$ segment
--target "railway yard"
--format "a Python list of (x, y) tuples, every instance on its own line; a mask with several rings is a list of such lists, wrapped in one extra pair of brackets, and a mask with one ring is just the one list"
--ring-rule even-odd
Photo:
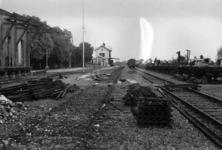
[(0, 150), (222, 150), (222, 76), (221, 15), (221, 1), (200, 1), (196, 2), (172, 1), (86, 1), (82, 0), (50, 1), (46, 2), (42, 0), (29, 2), (25, 1), (0, 0), (0, 48)]
[[(155, 72), (144, 70), (139, 68), (131, 69), (127, 67), (121, 68), (113, 68), (90, 71), (82, 76), (80, 72), (72, 73), (66, 73), (51, 75), (54, 83), (57, 78), (66, 86), (58, 92), (50, 93), (50, 97), (45, 93), (49, 93), (47, 90), (35, 91), (36, 87), (32, 89), (34, 93), (39, 91), (40, 99), (34, 99), (30, 98), (25, 100), (5, 102), (1, 101), (1, 112), (4, 106), (6, 112), (11, 112), (1, 116), (0, 133), (1, 145), (1, 149), (82, 149), (104, 149), (123, 150), (127, 149), (140, 150), (155, 149), (153, 150), (165, 149), (174, 150), (179, 149), (188, 150), (186, 149), (212, 150), (221, 149), (221, 101), (222, 95), (218, 92), (222, 90), (222, 85), (207, 85), (209, 84), (197, 85), (189, 84), (173, 79), (172, 76)], [(198, 88), (200, 92), (211, 95), (218, 98), (213, 99), (206, 96), (195, 93), (189, 88)], [(12, 84), (2, 85), (2, 89), (20, 85), (20, 83), (14, 83)], [(33, 82), (38, 85), (41, 83), (36, 79), (29, 79)], [(204, 115), (198, 111), (201, 110), (208, 115)], [(156, 79), (153, 75), (160, 77)], [(26, 87), (33, 87), (28, 84)], [(52, 95), (57, 96), (52, 99)], [(58, 94), (63, 96), (58, 98)], [(185, 102), (178, 99), (182, 98)], [(146, 72), (153, 74), (151, 75), (144, 72)], [(41, 75), (37, 78), (41, 79)], [(168, 92), (172, 92), (174, 96)], [(198, 109), (196, 111), (193, 107)]]

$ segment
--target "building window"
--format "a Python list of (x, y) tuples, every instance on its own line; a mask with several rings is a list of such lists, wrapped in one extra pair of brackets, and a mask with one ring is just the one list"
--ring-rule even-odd
[(99, 53), (100, 56), (105, 57), (105, 53)]

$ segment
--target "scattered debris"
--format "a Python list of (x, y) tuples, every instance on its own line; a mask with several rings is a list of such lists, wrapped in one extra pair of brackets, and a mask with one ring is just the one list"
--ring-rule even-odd
[(127, 79), (119, 79), (118, 83), (120, 84), (124, 82), (124, 83), (128, 83), (132, 84), (139, 83), (135, 80)]
[(122, 84), (122, 82), (118, 80), (117, 83), (118, 84)]
[(110, 74), (104, 74), (106, 73), (102, 74), (98, 74), (94, 73), (92, 74), (88, 74), (82, 75), (76, 78), (76, 80), (86, 80), (87, 81), (92, 80), (97, 81), (101, 81), (105, 79), (107, 79), (112, 75)]
[(60, 73), (58, 79), (63, 79), (68, 77), (64, 76)]
[(139, 83), (135, 80), (133, 80), (127, 79), (128, 82), (132, 84)]
[(23, 103), (19, 102), (17, 102), (15, 103), (10, 100), (3, 95), (0, 95), (0, 113), (1, 111), (0, 116), (0, 124), (2, 124), (6, 121), (12, 119), (16, 119), (18, 114), (23, 110), (26, 110), (27, 109), (25, 105)]
[(100, 125), (98, 124), (93, 125), (96, 127), (100, 127)]
[(125, 79), (119, 79), (119, 81), (124, 82), (128, 81)]
[(87, 78), (91, 78), (91, 74), (86, 74), (82, 75), (76, 78), (76, 80), (85, 80)]
[(94, 83), (93, 86), (99, 85), (98, 84), (98, 83)]

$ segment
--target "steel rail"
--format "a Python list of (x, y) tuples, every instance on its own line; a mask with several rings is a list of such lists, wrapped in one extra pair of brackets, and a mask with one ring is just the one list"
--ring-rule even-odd
[(178, 106), (176, 102), (173, 101), (173, 106), (191, 122), (201, 131), (202, 131), (202, 133), (214, 142), (218, 147), (222, 148), (222, 138), (221, 138), (212, 131), (209, 129), (198, 120), (189, 113), (179, 106)]
[(161, 80), (166, 81), (172, 84), (176, 84), (172, 82), (162, 78), (149, 73), (145, 72), (140, 69), (135, 69), (137, 70), (144, 73), (156, 78)]
[[(221, 102), (222, 104), (222, 100), (213, 96), (200, 92), (199, 91), (188, 88), (185, 88), (188, 90), (197, 94), (199, 94), (205, 97), (209, 98), (214, 101), (219, 102)], [(161, 80), (166, 81), (172, 84), (176, 84), (175, 83), (162, 78), (148, 73), (146, 72), (141, 71), (141, 69), (137, 69), (137, 70), (146, 74), (154, 77)], [(154, 83), (152, 80), (151, 83)], [(149, 79), (148, 79), (149, 81), (151, 80)]]
[(200, 92), (192, 89), (187, 88), (189, 89), (187, 90), (189, 90), (196, 93), (201, 95), (207, 98), (209, 98), (213, 100), (213, 101), (220, 102), (222, 103), (222, 100), (213, 96)]
[[(88, 139), (86, 138), (87, 136), (86, 134), (87, 132), (91, 127), (96, 119), (101, 115), (102, 111), (110, 101), (112, 99), (110, 98), (113, 91), (115, 87), (112, 85), (113, 86), (108, 86), (110, 87), (107, 93), (107, 94), (99, 107), (96, 112), (93, 113), (92, 117), (89, 122), (87, 126), (86, 124), (86, 130), (84, 136), (85, 139)], [(93, 147), (88, 147), (88, 143), (86, 141), (82, 141), (84, 142), (84, 148), (87, 149), (109, 149), (111, 148), (107, 148)], [(123, 67), (115, 69), (120, 71), (118, 73), (114, 80), (114, 84), (116, 84), (118, 81), (120, 75), (123, 69)]]
[(169, 94), (182, 102), (190, 107), (196, 111), (197, 111), (209, 119), (211, 119), (211, 121), (212, 121), (218, 125), (221, 126), (222, 129), (222, 122), (219, 121), (207, 114), (196, 107), (189, 103), (185, 101), (171, 92), (162, 87), (160, 87), (160, 88)]
[[(173, 106), (177, 109), (191, 122), (204, 134), (214, 143), (219, 147), (222, 148), (222, 138), (216, 134), (202, 123), (185, 110), (183, 108), (179, 107), (179, 105), (173, 99)], [(220, 126), (222, 126), (222, 123), (219, 121), (213, 118), (207, 114), (197, 108), (191, 104), (183, 100), (171, 92), (166, 89), (162, 87), (159, 87), (163, 90), (169, 94), (183, 103), (187, 105), (193, 109), (200, 113), (205, 117), (206, 117), (216, 124)], [(221, 100), (219, 99), (198, 91), (187, 88), (185, 89), (187, 89), (194, 93), (199, 94), (209, 99), (211, 99), (218, 102), (221, 102)], [(140, 70), (139, 71), (151, 76), (152, 76), (163, 81), (168, 81), (166, 80), (164, 79), (148, 73)], [(144, 79), (148, 79), (150, 81), (148, 78), (140, 74), (134, 70), (137, 74), (141, 75)], [(169, 83), (176, 84), (174, 83), (169, 81), (167, 82), (171, 82)], [(151, 83), (154, 83), (152, 80)]]

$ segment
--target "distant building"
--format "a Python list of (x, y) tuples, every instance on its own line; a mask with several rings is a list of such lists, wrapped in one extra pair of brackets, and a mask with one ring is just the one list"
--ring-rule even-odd
[(10, 13), (2, 9), (0, 9), (0, 36), (1, 34), (0, 43), (0, 79), (15, 78), (16, 76), (20, 76), (29, 74), (31, 69), (30, 64), (30, 43), (32, 42), (33, 38), (33, 36), (31, 39), (31, 35), (35, 34), (35, 35), (40, 32), (46, 32), (45, 27), (45, 26), (49, 27), (48, 26), (42, 23), (20, 15), (15, 13)]
[(109, 66), (109, 61), (111, 58), (111, 53), (112, 51), (110, 47), (109, 48), (105, 46), (104, 42), (101, 46), (95, 49), (94, 50), (95, 57), (93, 59), (93, 64), (95, 64), (103, 66)]

